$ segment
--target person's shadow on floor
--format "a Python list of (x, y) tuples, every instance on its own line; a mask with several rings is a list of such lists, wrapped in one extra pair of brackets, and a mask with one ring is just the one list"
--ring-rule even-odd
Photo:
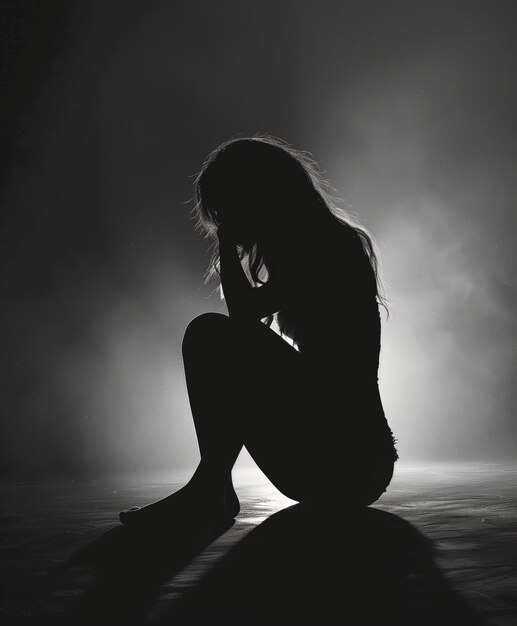
[(423, 626), (450, 624), (454, 626), (479, 625), (482, 621), (447, 583), (434, 562), (432, 544), (414, 526), (395, 515), (373, 508), (367, 508), (360, 511), (337, 513), (330, 502), (328, 509), (318, 514), (296, 504), (273, 515), (250, 533), (228, 553), (199, 584), (170, 611), (161, 615), (159, 623), (218, 625), (304, 625), (323, 626), (338, 624), (354, 626), (360, 624)]
[(88, 568), (94, 579), (84, 593), (70, 605), (61, 622), (68, 624), (100, 625), (109, 626), (113, 624), (135, 625), (145, 623), (147, 613), (160, 595), (165, 584), (187, 565), (211, 543), (234, 525), (234, 519), (205, 529), (200, 526), (200, 519), (193, 523), (180, 525), (175, 530), (170, 527), (144, 528), (121, 526), (115, 527), (77, 551), (60, 567), (61, 573), (75, 567)]
[[(434, 562), (432, 545), (414, 526), (395, 515), (373, 508), (338, 514), (329, 502), (328, 510), (319, 514), (300, 505), (294, 505), (271, 516), (230, 549), (205, 577), (179, 600), (154, 611), (152, 624), (246, 626), (299, 624), (319, 626), (330, 624), (356, 625), (362, 624), (418, 626), (444, 624), (477, 626), (483, 622), (448, 584)], [(68, 623), (98, 624), (130, 624), (145, 623), (146, 612), (153, 606), (166, 582), (225, 529), (219, 528), (189, 541), (188, 534), (179, 537), (158, 533), (136, 533), (118, 527), (76, 554), (70, 563), (94, 566), (94, 583), (67, 619)]]

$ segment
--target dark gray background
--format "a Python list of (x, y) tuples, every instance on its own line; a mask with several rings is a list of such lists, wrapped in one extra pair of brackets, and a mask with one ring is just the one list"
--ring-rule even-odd
[(516, 159), (515, 2), (282, 1), (278, 2), (110, 1), (2, 2), (2, 145), (7, 161), (2, 182), (2, 378), (3, 382), (0, 456), (4, 475), (33, 477), (192, 467), (197, 453), (182, 374), (179, 346), (188, 319), (206, 310), (225, 310), (203, 281), (208, 245), (193, 229), (191, 211), (192, 178), (210, 149), (236, 134), (271, 133), (313, 153), (336, 188), (378, 240), (392, 314), (384, 326), (380, 378), (386, 411), (404, 460), (516, 459), (515, 356), (517, 345), (514, 308)]

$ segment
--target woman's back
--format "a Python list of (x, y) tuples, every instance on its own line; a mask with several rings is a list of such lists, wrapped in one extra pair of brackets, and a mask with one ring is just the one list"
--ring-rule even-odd
[(333, 229), (311, 242), (310, 260), (303, 269), (303, 282), (294, 275), (286, 277), (284, 296), (285, 304), (277, 316), (280, 331), (295, 342), (299, 351), (308, 361), (317, 360), (320, 367), (327, 363), (334, 371), (337, 366), (348, 380), (353, 379), (358, 383), (376, 383), (380, 348), (380, 318), (376, 295), (376, 283), (375, 276), (367, 255), (356, 232), (336, 221)]
[(308, 376), (307, 385), (319, 389), (317, 402), (309, 407), (308, 419), (313, 419), (313, 413), (317, 410), (318, 420), (328, 421), (329, 432), (334, 432), (336, 444), (340, 439), (339, 435), (344, 429), (353, 440), (354, 453), (351, 448), (347, 455), (351, 461), (356, 453), (362, 459), (382, 456), (391, 460), (397, 457), (393, 437), (386, 420), (378, 387), (378, 372), (380, 348), (381, 324), (374, 272), (358, 235), (346, 226), (339, 225), (328, 237), (317, 239), (311, 251), (313, 261), (304, 274), (304, 285), (286, 285), (284, 308), (276, 315), (280, 331), (295, 341)]

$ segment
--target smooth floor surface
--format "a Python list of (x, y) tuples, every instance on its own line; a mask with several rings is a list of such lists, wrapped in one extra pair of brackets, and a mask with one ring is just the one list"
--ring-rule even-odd
[(407, 626), (439, 624), (503, 626), (517, 626), (517, 467), (484, 464), (407, 466), (397, 463), (394, 479), (382, 499), (364, 511), (347, 510), (345, 487), (318, 512), (305, 509), (280, 495), (257, 470), (236, 470), (235, 481), (243, 510), (232, 526), (205, 529), (200, 520), (145, 532), (125, 529), (117, 522), (117, 511), (132, 505), (143, 505), (166, 495), (181, 485), (179, 476), (171, 486), (164, 477), (119, 478), (106, 482), (2, 485), (0, 623), (7, 626), (14, 624), (207, 624), (315, 624), (403, 624)]

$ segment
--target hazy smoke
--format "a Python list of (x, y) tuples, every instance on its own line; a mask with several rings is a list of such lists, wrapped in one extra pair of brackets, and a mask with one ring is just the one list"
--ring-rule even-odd
[(183, 329), (194, 315), (223, 307), (201, 284), (207, 260), (205, 243), (194, 233), (187, 203), (193, 175), (210, 149), (236, 133), (270, 132), (314, 153), (332, 181), (379, 242), (392, 313), (384, 328), (380, 379), (387, 412), (403, 459), (515, 457), (515, 301), (513, 278), (515, 255), (515, 121), (509, 104), (515, 97), (512, 3), (334, 2), (283, 2), (276, 5), (224, 2), (200, 4), (159, 2), (143, 5), (69, 2), (66, 17), (57, 8), (40, 20), (42, 8), (32, 7), (18, 23), (7, 78), (11, 119), (11, 166), (4, 190), (8, 242), (5, 267), (5, 390), (1, 441), (4, 470), (31, 475), (187, 468), (193, 465), (197, 452), (183, 377), (180, 350)]

